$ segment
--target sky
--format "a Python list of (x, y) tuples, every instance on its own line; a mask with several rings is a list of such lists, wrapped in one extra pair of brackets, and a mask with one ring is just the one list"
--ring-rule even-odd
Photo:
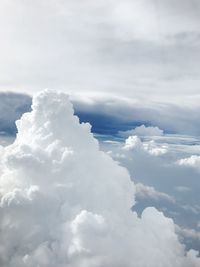
[(200, 125), (199, 121), (200, 107), (200, 2), (196, 0), (70, 0), (0, 0), (0, 212), (0, 266), (5, 267), (103, 267), (195, 267), (200, 266), (200, 199), (199, 195), (200, 181)]
[(89, 0), (83, 1), (78, 0), (74, 1), (53, 0), (47, 1), (2, 0), (0, 4), (0, 28), (1, 42), (0, 46), (1, 68), (0, 89), (3, 91), (8, 90), (32, 94), (46, 88), (63, 90), (70, 94), (81, 96), (97, 97), (102, 95), (129, 98), (139, 98), (143, 100), (176, 103), (181, 101), (180, 105), (192, 105), (193, 101), (199, 107), (199, 59), (200, 55), (199, 46), (200, 39), (199, 30), (200, 19), (199, 17), (200, 5), (198, 0), (156, 0), (94, 1)]

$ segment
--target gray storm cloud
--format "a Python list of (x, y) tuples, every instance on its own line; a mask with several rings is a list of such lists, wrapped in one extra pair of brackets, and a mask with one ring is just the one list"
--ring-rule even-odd
[(74, 114), (73, 107), (65, 94), (51, 91), (44, 91), (33, 98), (32, 111), (24, 114), (17, 124), (18, 133), (15, 142), (11, 145), (0, 149), (1, 165), (0, 174), (0, 267), (74, 267), (99, 267), (103, 266), (112, 267), (162, 267), (187, 267), (200, 265), (200, 260), (194, 250), (186, 252), (183, 245), (178, 241), (173, 221), (154, 208), (146, 208), (140, 217), (130, 209), (134, 205), (135, 187), (126, 169), (120, 166), (106, 154), (100, 151), (98, 144), (91, 133), (89, 124), (80, 124), (78, 118)]

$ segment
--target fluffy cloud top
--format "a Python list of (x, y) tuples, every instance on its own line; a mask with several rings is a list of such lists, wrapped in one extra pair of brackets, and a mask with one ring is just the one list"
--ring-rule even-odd
[(89, 124), (80, 124), (78, 118), (73, 115), (73, 108), (65, 94), (48, 91), (45, 91), (33, 98), (32, 112), (24, 114), (17, 123), (18, 133), (14, 144), (0, 149), (1, 165), (0, 188), (0, 229), (1, 233), (0, 248), (0, 266), (5, 267), (76, 267), (99, 267), (103, 266), (112, 267), (156, 267), (180, 267), (199, 266), (200, 262), (196, 252), (192, 250), (186, 253), (183, 245), (179, 243), (175, 230), (175, 226), (172, 220), (167, 218), (154, 208), (146, 208), (140, 217), (130, 209), (134, 203), (135, 188), (125, 168), (121, 167), (106, 154), (99, 150), (98, 143), (91, 134)]
[(162, 145), (158, 146), (154, 140), (152, 140), (144, 144), (138, 136), (130, 136), (125, 140), (125, 144), (123, 148), (123, 149), (127, 151), (136, 150), (141, 152), (145, 152), (151, 155), (155, 156), (159, 156), (167, 153), (168, 149), (167, 145)]
[(193, 155), (187, 158), (184, 158), (177, 161), (177, 164), (180, 165), (190, 167), (197, 168), (195, 169), (200, 170), (200, 156), (198, 155)]
[(134, 129), (122, 132), (120, 132), (120, 135), (125, 136), (135, 135), (140, 136), (162, 136), (164, 132), (158, 127), (153, 127), (151, 126), (147, 127), (144, 125), (140, 125), (142, 126), (139, 126)]

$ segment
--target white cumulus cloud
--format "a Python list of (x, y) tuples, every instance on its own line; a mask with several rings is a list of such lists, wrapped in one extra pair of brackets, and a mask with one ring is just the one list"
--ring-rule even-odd
[(166, 145), (157, 145), (155, 141), (154, 140), (148, 141), (150, 142), (143, 143), (139, 137), (135, 135), (136, 136), (130, 136), (125, 140), (125, 144), (123, 148), (124, 150), (128, 151), (135, 150), (145, 152), (151, 155), (155, 156), (159, 156), (167, 153), (168, 151), (168, 146)]
[(162, 130), (158, 127), (153, 127), (151, 126), (147, 127), (144, 125), (140, 125), (142, 126), (139, 126), (134, 129), (126, 131), (121, 131), (119, 132), (121, 136), (128, 136), (132, 135), (143, 136), (162, 136), (164, 134), (163, 130)]
[(200, 156), (198, 155), (193, 155), (187, 158), (184, 158), (177, 161), (177, 164), (183, 166), (191, 167), (195, 168), (200, 171)]
[(0, 150), (1, 163), (0, 174), (0, 267), (100, 267), (104, 266), (111, 267), (156, 267), (187, 267), (200, 265), (200, 260), (197, 256), (197, 252), (193, 250), (186, 252), (183, 245), (178, 241), (173, 221), (154, 208), (146, 208), (140, 217), (130, 209), (134, 204), (135, 188), (126, 169), (120, 166), (106, 154), (99, 150), (98, 142), (92, 136), (89, 124), (80, 124), (78, 118), (73, 115), (73, 108), (65, 94), (49, 91), (45, 91), (33, 98), (32, 112), (24, 114), (17, 123), (18, 133), (14, 143)]

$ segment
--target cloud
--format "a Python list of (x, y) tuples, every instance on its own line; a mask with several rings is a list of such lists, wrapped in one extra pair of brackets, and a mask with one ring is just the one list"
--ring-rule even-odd
[(123, 148), (125, 150), (140, 149), (143, 147), (142, 144), (141, 139), (140, 141), (139, 137), (135, 136), (130, 136), (125, 140), (125, 144)]
[(120, 166), (110, 157), (99, 149), (98, 143), (92, 136), (89, 124), (80, 124), (66, 95), (50, 91), (45, 91), (33, 98), (32, 111), (23, 115), (17, 122), (18, 133), (15, 142), (11, 145), (1, 149), (0, 203), (0, 224), (1, 230), (0, 253), (0, 262), (2, 267), (32, 267), (37, 266), (44, 267), (85, 266), (90, 267), (111, 266), (142, 267), (146, 266), (179, 267), (196, 267), (200, 265), (200, 260), (194, 250), (185, 253), (184, 247), (178, 240), (173, 221), (154, 208), (146, 208), (140, 217), (130, 209), (134, 205), (135, 187), (126, 169)]
[[(147, 102), (139, 98), (132, 99), (115, 97), (109, 94), (105, 95), (98, 95), (77, 95), (76, 97), (70, 94), (70, 99), (74, 106), (75, 114), (80, 118), (81, 122), (90, 122), (94, 133), (117, 135), (119, 131), (121, 136), (137, 135), (140, 136), (155, 135), (160, 136), (164, 133), (173, 133), (199, 135), (200, 131), (198, 120), (199, 107), (195, 107), (191, 109), (185, 106), (166, 104)], [(13, 93), (6, 92), (8, 93), (0, 93), (0, 111), (2, 111), (0, 117), (0, 131), (3, 131), (14, 134), (16, 132), (16, 128), (14, 122), (17, 119), (25, 112), (29, 111), (31, 108), (31, 97), (25, 94)]]
[[(107, 95), (103, 96), (97, 95), (99, 96), (75, 96), (69, 96), (74, 106), (75, 114), (80, 118), (81, 122), (89, 122), (92, 126), (92, 131), (96, 133), (117, 135), (119, 131), (121, 135), (125, 136), (132, 135), (161, 135), (163, 130), (159, 128), (163, 128), (166, 132), (187, 133), (191, 133), (196, 136), (200, 131), (197, 121), (199, 119), (191, 114), (198, 113), (198, 109), (190, 111), (186, 108), (179, 109), (177, 105), (176, 110), (170, 105), (160, 106), (160, 104), (151, 105), (138, 99), (130, 100), (126, 98), (118, 99), (120, 98)], [(15, 120), (19, 118), (23, 113), (29, 111), (31, 108), (31, 97), (25, 94), (13, 93), (6, 92), (8, 93), (0, 93), (0, 109), (1, 113), (0, 118), (0, 131), (9, 134), (15, 134), (16, 132)], [(172, 120), (172, 116), (176, 118)], [(192, 116), (194, 120), (190, 120)], [(174, 112), (177, 115), (172, 115)]]
[(175, 189), (176, 191), (184, 193), (187, 192), (191, 191), (191, 188), (184, 186), (176, 186)]
[(191, 243), (193, 246), (195, 243), (198, 248), (199, 246), (200, 236), (200, 232), (197, 230), (184, 227), (179, 227), (177, 224), (176, 226), (176, 231), (178, 234), (181, 240), (185, 243), (187, 247), (191, 247)]
[(134, 129), (126, 131), (121, 131), (118, 133), (122, 136), (128, 136), (132, 135), (143, 136), (162, 136), (164, 132), (162, 131), (164, 130), (159, 129), (159, 127), (155, 126), (157, 127), (147, 126), (147, 127), (144, 125), (140, 125), (142, 126), (139, 126)]
[[(136, 181), (136, 190), (138, 183), (151, 188), (144, 188), (144, 197), (136, 196), (137, 204), (133, 207), (140, 214), (145, 207), (152, 206), (156, 207), (159, 210), (163, 211), (166, 216), (172, 217), (176, 224), (177, 224), (181, 227), (197, 230), (197, 223), (200, 219), (199, 212), (199, 203), (200, 199), (199, 194), (199, 185), (200, 187), (199, 172), (189, 166), (180, 165), (176, 163), (180, 158), (190, 157), (194, 153), (199, 153), (199, 140), (198, 136), (186, 136), (170, 134), (163, 134), (165, 135), (155, 137), (153, 136), (140, 138), (135, 136), (125, 139), (119, 138), (118, 136), (114, 137), (107, 136), (102, 138), (101, 148), (112, 156), (112, 158), (118, 161), (120, 165), (124, 166), (129, 170), (132, 180)], [(156, 156), (148, 151), (151, 147), (152, 139), (156, 148), (167, 146), (167, 153), (162, 155)], [(158, 202), (154, 196), (157, 193), (152, 191), (153, 189), (158, 192), (166, 194), (174, 199), (175, 203), (171, 202), (166, 199), (160, 197)], [(186, 240), (187, 248), (196, 248), (198, 251), (200, 247), (200, 242), (197, 240)], [(105, 142), (105, 140), (112, 140), (116, 142)]]
[(176, 203), (175, 198), (165, 193), (157, 191), (154, 187), (150, 186), (144, 185), (142, 183), (138, 183), (134, 186), (136, 186), (136, 198), (141, 199), (147, 199), (149, 198), (158, 201), (162, 200), (167, 201), (172, 203)]
[(168, 146), (166, 145), (160, 145), (158, 146), (154, 140), (151, 140), (151, 141), (145, 144), (144, 145), (144, 149), (148, 151), (151, 155), (158, 156), (166, 154), (168, 151)]
[(200, 241), (200, 232), (196, 231), (193, 229), (181, 228), (177, 226), (177, 232), (179, 232), (179, 234), (183, 236), (183, 237), (195, 239), (199, 239)]
[(187, 158), (184, 158), (177, 161), (177, 164), (181, 166), (192, 167), (198, 170), (200, 170), (200, 156), (198, 155), (193, 155)]
[(166, 145), (157, 145), (155, 141), (154, 140), (148, 141), (150, 142), (143, 143), (139, 137), (137, 136), (130, 136), (125, 140), (125, 144), (123, 148), (123, 149), (129, 151), (134, 150), (139, 151), (146, 152), (151, 155), (155, 156), (159, 156), (167, 153), (168, 151), (168, 146)]
[[(172, 133), (192, 135), (199, 135), (200, 131), (199, 124), (199, 115), (200, 109), (199, 104), (194, 104), (195, 100), (191, 97), (187, 97), (188, 101), (190, 99), (192, 103), (180, 102), (173, 103), (157, 102), (151, 101), (150, 96), (148, 100), (138, 97), (131, 98), (115, 96), (108, 94), (88, 94), (78, 95), (70, 97), (75, 107), (76, 114), (79, 116), (82, 121), (89, 121), (94, 126), (94, 130), (98, 131), (102, 134), (105, 129), (108, 133), (115, 134), (120, 133), (120, 135), (125, 134), (126, 136), (130, 135), (153, 134), (153, 132), (158, 135), (163, 133), (159, 131), (164, 131), (166, 133)], [(137, 129), (137, 134), (130, 134), (128, 133), (137, 127), (142, 127)]]

